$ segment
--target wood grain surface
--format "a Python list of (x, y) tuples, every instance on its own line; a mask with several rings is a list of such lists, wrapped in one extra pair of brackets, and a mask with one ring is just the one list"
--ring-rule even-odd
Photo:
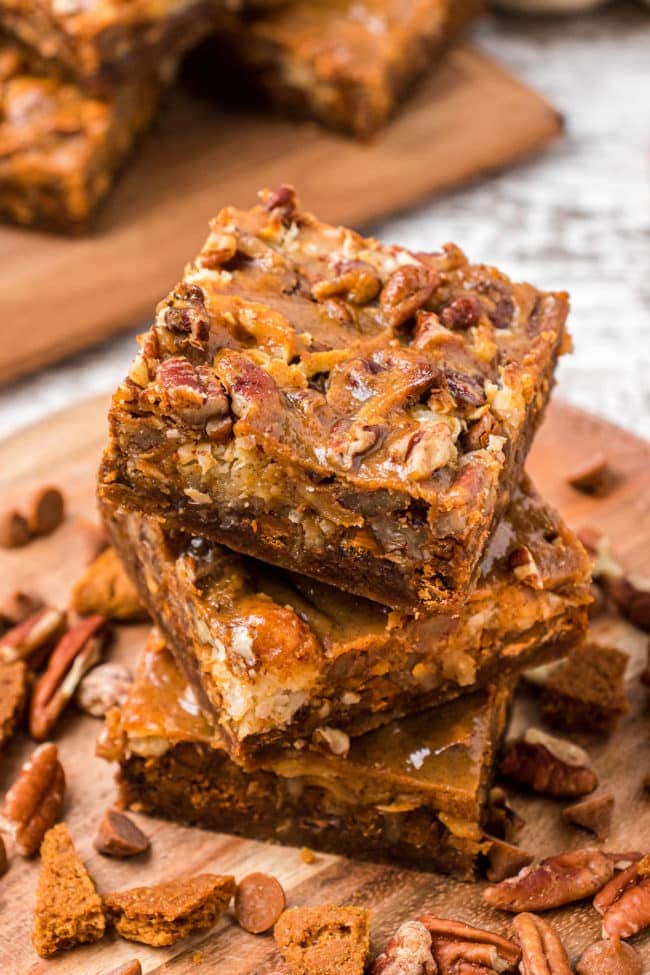
[(0, 227), (0, 381), (15, 377), (147, 319), (204, 240), (209, 219), (225, 204), (249, 206), (260, 188), (293, 181), (300, 189), (303, 203), (327, 220), (355, 225), (411, 205), (450, 186), (502, 166), (540, 148), (561, 130), (561, 119), (552, 107), (482, 54), (466, 46), (451, 52), (441, 68), (425, 81), (397, 119), (375, 140), (366, 144), (324, 132), (311, 123), (289, 123), (267, 115), (229, 114), (209, 104), (175, 93), (104, 207), (92, 236), (75, 241), (9, 227)]
[[(200, 871), (233, 872), (238, 878), (255, 869), (275, 873), (287, 888), (289, 904), (351, 903), (369, 906), (373, 911), (373, 944), (377, 949), (400, 921), (426, 910), (508, 933), (510, 917), (482, 905), (482, 884), (466, 885), (435, 875), (348, 861), (320, 854), (312, 865), (303, 863), (297, 850), (177, 826), (143, 816), (135, 817), (152, 839), (151, 855), (130, 861), (109, 860), (94, 852), (91, 842), (101, 814), (115, 796), (111, 767), (93, 756), (94, 740), (102, 724), (71, 711), (56, 733), (69, 783), (64, 815), (79, 849), (102, 893)], [(560, 508), (571, 525), (594, 524), (608, 533), (617, 553), (629, 570), (650, 574), (650, 446), (599, 419), (555, 403), (535, 443), (529, 468), (542, 492)], [(48, 481), (64, 485), (68, 500), (68, 517), (55, 536), (34, 542), (23, 550), (0, 553), (3, 587), (30, 586), (62, 606), (85, 561), (82, 522), (94, 517), (93, 479), (105, 431), (106, 401), (103, 397), (53, 417), (0, 445), (0, 495), (4, 504), (24, 504), (32, 489)], [(167, 949), (151, 949), (109, 936), (99, 944), (75, 950), (47, 962), (38, 959), (31, 946), (32, 910), (39, 863), (13, 857), (8, 874), (0, 882), (0, 972), (5, 975), (105, 975), (120, 962), (139, 957), (145, 971), (184, 975), (219, 972), (228, 975), (262, 975), (279, 967), (270, 936), (248, 936), (228, 917), (217, 928)], [(614, 822), (607, 848), (621, 850), (650, 846), (650, 799), (642, 793), (641, 780), (650, 769), (650, 717), (647, 698), (638, 681), (648, 637), (617, 620), (601, 619), (596, 628), (600, 636), (630, 650), (632, 657), (628, 672), (631, 712), (610, 740), (579, 738), (591, 753), (603, 787), (616, 795)], [(515, 795), (514, 803), (527, 821), (520, 845), (539, 856), (590, 844), (590, 835), (562, 824), (558, 802)], [(605, 450), (620, 478), (616, 491), (607, 499), (595, 500), (574, 492), (564, 481), (566, 473), (596, 450)], [(599, 918), (588, 903), (550, 913), (574, 959), (599, 936)], [(143, 626), (122, 626), (110, 656), (133, 662), (146, 634)], [(16, 742), (0, 759), (0, 791), (8, 786), (31, 747), (24, 739)], [(513, 721), (515, 725), (536, 721), (536, 703), (521, 694)], [(650, 971), (650, 933), (634, 940)]]

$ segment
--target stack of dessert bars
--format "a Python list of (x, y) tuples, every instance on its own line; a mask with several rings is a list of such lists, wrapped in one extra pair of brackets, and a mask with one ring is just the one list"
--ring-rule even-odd
[[(419, 76), (436, 64), (441, 53), (480, 12), (484, 0), (368, 0), (362, 5), (343, 0), (108, 0), (0, 0), (0, 219), (66, 233), (83, 232), (141, 132), (153, 121), (162, 97), (179, 71), (216, 101), (233, 105), (233, 95), (247, 89), (293, 117), (303, 116), (361, 138), (375, 133), (394, 113)], [(193, 109), (187, 101), (176, 113), (184, 121)], [(182, 57), (192, 49), (185, 66), (179, 70)]]
[(99, 499), (108, 532), (156, 623), (125, 706), (110, 715), (100, 748), (103, 756), (120, 761), (120, 789), (126, 805), (187, 823), (361, 857), (405, 863), (471, 877), (486, 846), (487, 796), (514, 685), (521, 671), (556, 658), (583, 639), (590, 567), (581, 545), (523, 474), (524, 461), (550, 394), (557, 357), (568, 347), (566, 294), (541, 292), (484, 265), (473, 264), (452, 244), (435, 253), (415, 253), (327, 225), (300, 209), (292, 188), (283, 186), (246, 212), (229, 207), (220, 212), (199, 255), (158, 310), (127, 378), (112, 397), (109, 440), (99, 474)]

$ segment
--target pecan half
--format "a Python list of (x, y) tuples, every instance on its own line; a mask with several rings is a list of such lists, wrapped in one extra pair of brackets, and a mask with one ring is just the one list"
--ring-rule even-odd
[(29, 725), (31, 735), (38, 741), (47, 737), (69, 701), (73, 696), (83, 675), (99, 661), (107, 634), (105, 617), (95, 615), (81, 620), (71, 627), (58, 643), (49, 660), (47, 668), (37, 683), (31, 699)]
[(437, 271), (420, 264), (407, 264), (397, 269), (391, 274), (383, 288), (380, 298), (380, 305), (386, 323), (396, 329), (403, 324), (428, 302), (440, 282), (440, 277)]
[(524, 911), (542, 911), (589, 897), (598, 891), (611, 879), (614, 868), (610, 858), (597, 849), (582, 849), (542, 860), (538, 865), (527, 866), (517, 875), (485, 889), (484, 898), (491, 906), (516, 913)]
[(509, 567), (516, 579), (536, 590), (542, 590), (544, 586), (543, 578), (530, 550), (525, 546), (519, 546), (511, 551), (508, 560)]
[(591, 831), (601, 840), (605, 839), (610, 831), (614, 802), (614, 796), (610, 793), (605, 793), (587, 799), (567, 807), (562, 812), (562, 816), (565, 821)]
[(544, 920), (530, 913), (522, 913), (513, 920), (513, 933), (521, 948), (522, 958), (520, 969), (521, 975), (572, 975), (572, 970), (564, 947), (554, 928)]
[(628, 938), (650, 925), (650, 853), (630, 866), (607, 884), (594, 899), (594, 907), (603, 917), (603, 934), (608, 937)]
[(58, 819), (62, 806), (65, 789), (65, 777), (56, 746), (51, 743), (45, 743), (36, 748), (29, 759), (23, 766), (18, 777), (5, 796), (0, 812), (0, 829), (13, 836), (18, 852), (23, 856), (29, 857), (36, 853), (45, 834)]
[(607, 940), (593, 944), (584, 951), (577, 964), (576, 975), (643, 975), (643, 963), (640, 956), (636, 950), (618, 939)]
[(488, 837), (490, 845), (487, 855), (489, 866), (486, 872), (487, 879), (494, 884), (509, 877), (516, 875), (519, 871), (533, 862), (534, 857), (530, 854), (516, 846), (496, 838)]
[(547, 734), (537, 728), (529, 728), (523, 737), (508, 744), (499, 770), (506, 776), (538, 793), (559, 797), (584, 795), (593, 791), (598, 785), (598, 778), (589, 764), (589, 758), (585, 751), (574, 744)]
[(369, 975), (437, 975), (437, 966), (431, 953), (432, 938), (426, 927), (419, 921), (407, 921), (400, 925), (382, 953), (376, 957), (369, 970)]
[(165, 324), (172, 332), (187, 336), (190, 344), (202, 348), (209, 336), (210, 324), (210, 317), (205, 304), (205, 296), (201, 288), (197, 285), (181, 284), (171, 298), (174, 303), (162, 309), (162, 317)]
[(36, 668), (47, 652), (61, 635), (66, 625), (66, 614), (53, 607), (44, 607), (5, 633), (0, 640), (0, 659), (6, 662), (23, 660)]
[(473, 927), (462, 922), (427, 915), (418, 919), (426, 928), (432, 939), (432, 954), (441, 975), (453, 975), (464, 972), (471, 973), (510, 972), (514, 973), (521, 957), (520, 949), (512, 942), (489, 931)]
[[(229, 419), (229, 401), (223, 386), (208, 366), (193, 366), (191, 362), (182, 356), (175, 356), (164, 360), (158, 367), (156, 375), (156, 385), (151, 391), (151, 395), (161, 395), (163, 402), (163, 407), (169, 410), (190, 426), (200, 427), (216, 419), (223, 421)], [(149, 397), (150, 393), (144, 393), (145, 399)]]

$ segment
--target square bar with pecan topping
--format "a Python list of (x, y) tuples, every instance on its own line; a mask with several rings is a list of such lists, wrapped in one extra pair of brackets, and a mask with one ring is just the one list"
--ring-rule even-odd
[(549, 395), (557, 356), (567, 347), (567, 294), (541, 292), (528, 284), (514, 284), (496, 269), (471, 262), (451, 244), (436, 253), (415, 253), (332, 226), (299, 209), (293, 190), (285, 186), (248, 212), (226, 207), (215, 220), (203, 249), (159, 309), (127, 378), (114, 394), (110, 416), (110, 439), (100, 474), (99, 494), (132, 510), (159, 515), (175, 527), (396, 608), (429, 613), (460, 606), (475, 581), (481, 556), (516, 481)]
[(588, 558), (576, 538), (526, 483), (516, 491), (481, 563), (481, 577), (459, 619), (440, 614), (415, 618), (311, 580), (238, 555), (212, 542), (164, 530), (156, 519), (104, 505), (105, 519), (114, 543), (137, 583), (153, 618), (163, 630), (204, 707), (219, 728), (232, 760), (249, 767), (260, 763), (271, 749), (298, 741), (300, 747), (326, 745), (344, 753), (352, 736), (398, 717), (455, 697), (497, 679), (509, 678), (536, 663), (556, 659), (581, 640), (586, 628), (589, 571)]
[(279, 0), (259, 0), (252, 4), (243, 0), (110, 0), (2, 0), (0, 7), (0, 26), (15, 35), (49, 64), (49, 72), (62, 73), (92, 90), (105, 92), (144, 76), (155, 76), (174, 67), (180, 56), (214, 28), (223, 10), (234, 11), (246, 6), (271, 6)]
[(203, 715), (192, 690), (154, 630), (125, 705), (110, 712), (97, 751), (104, 759), (120, 762), (119, 784), (122, 801), (130, 808), (211, 829), (377, 861), (398, 862), (472, 879), (482, 846), (482, 830), (493, 767), (505, 726), (511, 693), (509, 687), (492, 688), (386, 726), (354, 740), (347, 756), (287, 749), (264, 768), (248, 773), (231, 761), (219, 742), (215, 726)]
[(231, 18), (215, 38), (209, 40), (189, 70), (215, 85), (214, 67), (226, 61), (228, 71), (240, 71), (242, 85), (261, 89), (271, 103), (295, 115), (310, 116), (330, 127), (367, 138), (388, 121), (417, 79), (433, 66), (444, 50), (485, 7), (483, 0), (370, 0), (358, 5), (345, 0), (301, 0), (253, 19)]
[(112, 184), (115, 173), (127, 155), (135, 139), (152, 118), (158, 102), (158, 85), (152, 82), (126, 86), (107, 99), (90, 97), (75, 84), (46, 75), (42, 65), (13, 41), (0, 37), (0, 218), (22, 225), (67, 232), (77, 232), (84, 229), (95, 209)]

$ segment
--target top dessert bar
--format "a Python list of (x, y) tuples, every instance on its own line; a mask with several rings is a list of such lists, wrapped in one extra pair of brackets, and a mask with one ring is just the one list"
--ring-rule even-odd
[(14, 34), (55, 68), (88, 86), (102, 90), (113, 87), (116, 83), (129, 82), (148, 73), (157, 75), (167, 62), (172, 68), (181, 54), (213, 29), (222, 10), (238, 10), (246, 6), (270, 6), (279, 0), (258, 0), (252, 5), (244, 0), (2, 0), (0, 7), (0, 26)]
[(66, 232), (77, 232), (85, 228), (93, 212), (110, 187), (116, 171), (123, 161), (137, 136), (149, 122), (157, 108), (159, 85), (152, 81), (124, 86), (108, 98), (91, 97), (74, 84), (46, 74), (42, 63), (22, 46), (0, 35), (0, 217), (19, 224)]
[(292, 188), (283, 187), (248, 212), (226, 207), (214, 221), (206, 245), (171, 294), (163, 300), (126, 381), (115, 392), (110, 413), (110, 440), (100, 474), (100, 495), (129, 508), (163, 516), (171, 525), (397, 608), (439, 610), (460, 604), (475, 579), (480, 557), (515, 482), (549, 394), (556, 358), (569, 341), (564, 327), (569, 304), (565, 293), (542, 293), (529, 284), (514, 284), (496, 269), (470, 262), (455, 245), (430, 254), (380, 244), (343, 227), (329, 226), (299, 208)]
[(245, 766), (259, 765), (280, 746), (345, 751), (350, 738), (399, 716), (434, 706), (495, 680), (511, 679), (523, 670), (563, 655), (583, 638), (587, 621), (589, 561), (577, 539), (526, 483), (515, 492), (481, 562), (481, 576), (459, 618), (437, 614), (413, 618), (305, 578), (238, 555), (217, 544), (161, 529), (158, 520), (103, 504), (103, 514), (112, 540), (138, 584), (144, 601), (219, 732), (232, 759)]
[(251, 21), (233, 17), (217, 39), (217, 49), (210, 41), (205, 64), (214, 78), (214, 64), (223, 61), (224, 52), (243, 72), (244, 85), (254, 79), (274, 103), (292, 112), (310, 116), (330, 126), (365, 138), (385, 123), (414, 81), (432, 66), (436, 57), (484, 6), (482, 0), (368, 0), (360, 5), (341, 0), (303, 0), (268, 13)]

